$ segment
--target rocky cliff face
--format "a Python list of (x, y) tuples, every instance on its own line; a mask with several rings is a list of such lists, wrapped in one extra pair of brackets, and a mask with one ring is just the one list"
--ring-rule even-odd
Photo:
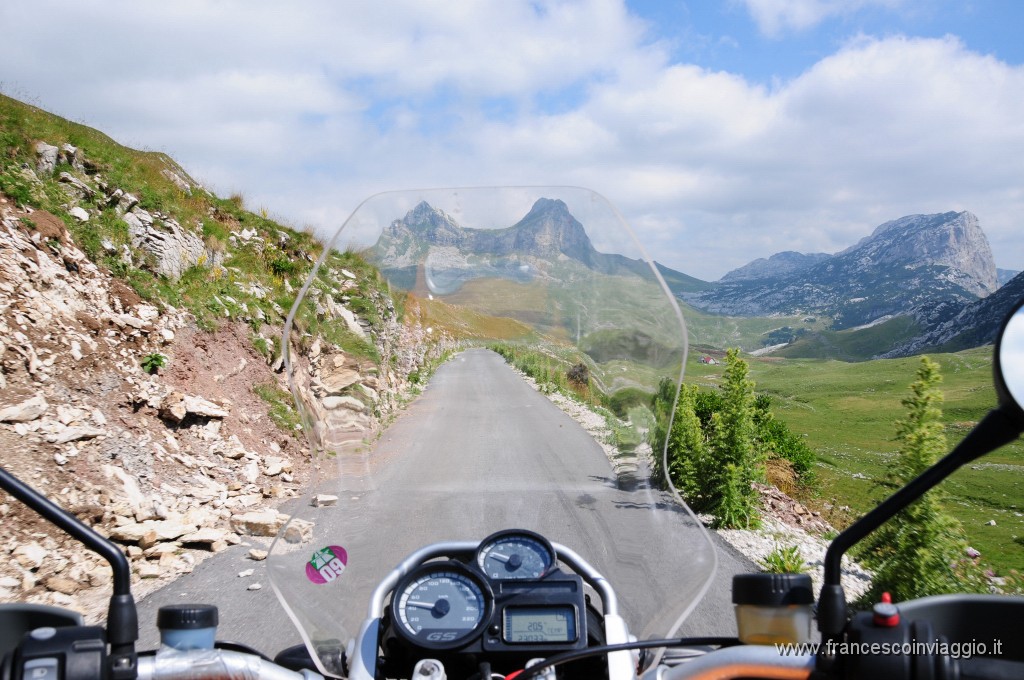
[[(6, 185), (23, 189), (18, 200), (0, 193), (0, 444), (4, 466), (102, 533), (122, 544), (132, 563), (137, 595), (192, 569), (199, 559), (244, 539), (255, 544), (250, 557), (262, 560), (264, 547), (287, 519), (275, 506), (302, 489), (309, 456), (283, 378), (277, 344), (283, 309), (271, 299), (267, 281), (241, 268), (244, 262), (266, 263), (283, 277), (295, 263), (315, 259), (282, 230), (236, 226), (216, 248), (169, 211), (144, 210), (134, 195), (87, 172), (89, 162), (78, 149), (37, 144), (37, 167), (3, 168)], [(336, 323), (371, 349), (376, 361), (333, 344), (313, 332), (293, 348), (303, 391), (319, 418), (341, 421), (364, 437), (400, 405), (412, 386), (409, 377), (447, 349), (446, 340), (429, 335), (413, 309), (399, 320), (392, 301), (367, 272), (356, 273), (330, 262), (333, 287), (318, 290), (310, 302), (320, 324)], [(110, 576), (108, 566), (12, 500), (0, 500), (0, 600), (22, 599), (102, 614)], [(119, 266), (143, 280), (136, 265), (156, 272), (167, 296), (209, 294), (199, 306), (220, 317), (214, 328), (163, 298), (147, 301), (106, 267)], [(126, 239), (92, 244), (107, 266), (92, 261), (70, 230), (91, 239), (101, 224)], [(29, 206), (55, 191), (66, 199), (56, 214)], [(188, 273), (180, 285), (214, 285), (214, 290), (174, 289), (174, 279)], [(174, 173), (180, 192), (196, 190), (178, 173)], [(357, 300), (366, 312), (358, 315), (350, 307)], [(284, 279), (282, 290), (295, 289)]]
[(882, 224), (869, 236), (856, 245), (836, 255), (838, 259), (849, 258), (863, 266), (920, 268), (925, 267), (946, 268), (946, 280), (957, 284), (978, 297), (983, 297), (994, 292), (999, 286), (992, 251), (976, 217), (972, 213), (964, 211), (929, 215), (912, 215)]
[(783, 268), (760, 265), (741, 268), (739, 277), (724, 279), (711, 290), (686, 296), (694, 305), (709, 311), (746, 316), (811, 313), (825, 314), (834, 317), (836, 330), (870, 323), (882, 317), (907, 313), (916, 308), (948, 302), (957, 304), (966, 303), (994, 292), (998, 287), (995, 265), (987, 240), (975, 216), (967, 212), (942, 214), (909, 216), (880, 225), (872, 234), (851, 248), (807, 266), (791, 267), (792, 263), (807, 264), (806, 258), (782, 258)]
[(935, 310), (921, 309), (916, 311), (915, 316), (923, 319), (922, 326), (928, 328), (926, 332), (882, 355), (881, 358), (908, 356), (930, 351), (950, 352), (994, 342), (999, 326), (1015, 304), (1024, 298), (1024, 274), (1019, 274), (993, 294), (982, 299), (957, 307), (949, 305), (937, 319), (927, 318), (936, 315)]
[(534, 256), (548, 259), (555, 258), (560, 254), (585, 263), (592, 262), (596, 253), (583, 227), (570, 213), (565, 203), (559, 200), (539, 199), (523, 219), (507, 229), (489, 230), (466, 228), (460, 225), (449, 215), (422, 202), (402, 218), (393, 222), (384, 231), (375, 246), (375, 260), (393, 268), (407, 266), (420, 260), (427, 247), (455, 246), (462, 252), (503, 257), (513, 254)]

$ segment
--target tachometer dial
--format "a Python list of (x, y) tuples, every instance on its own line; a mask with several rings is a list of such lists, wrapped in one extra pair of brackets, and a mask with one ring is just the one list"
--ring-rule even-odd
[(552, 568), (555, 559), (554, 550), (545, 538), (536, 533), (520, 530), (509, 530), (494, 534), (482, 542), (477, 553), (477, 565), (489, 578), (499, 580), (540, 579)]
[(392, 601), (392, 614), (398, 630), (408, 639), (419, 646), (442, 649), (456, 647), (468, 641), (486, 624), (492, 602), (489, 587), (462, 565), (454, 562), (428, 563), (409, 576), (395, 592)]

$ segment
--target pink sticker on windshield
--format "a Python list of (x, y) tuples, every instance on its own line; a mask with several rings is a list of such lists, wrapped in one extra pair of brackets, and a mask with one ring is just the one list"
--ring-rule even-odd
[(343, 572), (347, 564), (348, 558), (346, 550), (339, 546), (329, 546), (314, 552), (312, 559), (306, 564), (306, 574), (308, 579), (315, 584), (323, 584), (331, 582), (338, 578)]

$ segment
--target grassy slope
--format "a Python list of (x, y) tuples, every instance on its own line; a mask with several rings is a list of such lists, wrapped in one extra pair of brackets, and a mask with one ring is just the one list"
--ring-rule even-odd
[[(788, 326), (794, 329), (805, 329), (809, 331), (823, 330), (830, 322), (828, 318), (803, 316), (781, 317), (734, 317), (705, 313), (680, 301), (680, 307), (686, 322), (691, 343), (698, 343), (719, 348), (732, 347), (739, 347), (745, 351), (757, 350), (765, 345), (765, 335), (774, 330)], [(815, 319), (812, 321), (804, 321), (804, 319)]]
[(845, 361), (862, 361), (885, 352), (903, 341), (909, 340), (920, 333), (920, 326), (909, 316), (900, 316), (871, 327), (838, 331), (826, 330), (811, 333), (773, 354), (777, 356), (796, 358), (804, 358), (837, 359)]
[[(784, 419), (794, 432), (804, 434), (809, 445), (817, 452), (823, 491), (815, 504), (849, 505), (857, 516), (873, 507), (883, 492), (874, 482), (883, 478), (895, 451), (893, 420), (903, 416), (902, 402), (920, 362), (917, 358), (848, 363), (831, 360), (763, 358), (748, 358), (757, 389), (773, 396), (776, 415)], [(962, 521), (971, 542), (999, 572), (1009, 568), (1024, 569), (1024, 511), (1024, 441), (1020, 440), (955, 473), (941, 488), (946, 495), (946, 506)], [(950, 354), (931, 355), (941, 366), (945, 398), (944, 413), (950, 449), (996, 403), (991, 378), (991, 346)], [(687, 370), (688, 381), (704, 384), (716, 384), (723, 366), (701, 366), (693, 356)], [(994, 518), (996, 527), (985, 524)]]

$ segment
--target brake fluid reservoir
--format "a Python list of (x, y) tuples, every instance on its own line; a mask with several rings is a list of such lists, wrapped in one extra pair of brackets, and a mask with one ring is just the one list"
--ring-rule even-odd
[(187, 604), (185, 605), (165, 605), (158, 610), (157, 623), (161, 638), (161, 645), (180, 650), (203, 649), (214, 649), (218, 619), (218, 611), (216, 606), (200, 604)]
[(746, 644), (806, 643), (811, 640), (812, 609), (814, 600), (811, 579), (808, 574), (740, 574), (733, 577), (732, 595), (737, 621), (739, 639)]

